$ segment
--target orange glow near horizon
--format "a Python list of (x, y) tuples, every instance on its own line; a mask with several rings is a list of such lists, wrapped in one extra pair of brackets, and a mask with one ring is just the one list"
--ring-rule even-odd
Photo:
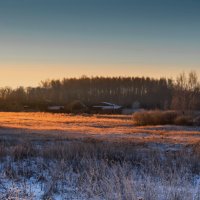
[[(145, 76), (158, 78), (163, 77), (167, 77), (171, 78), (176, 76), (183, 71), (187, 72), (193, 69), (174, 70), (177, 68), (173, 67), (169, 68), (169, 67), (162, 65), (162, 67), (158, 67), (148, 66), (148, 67), (141, 65), (135, 66), (127, 64), (112, 64), (108, 65), (102, 64), (92, 64), (70, 64), (69, 66), (62, 64), (57, 65), (55, 64), (44, 64), (46, 65), (38, 64), (30, 64), (32, 65), (20, 64), (16, 65), (12, 64), (4, 64), (2, 68), (0, 65), (0, 87), (11, 86), (9, 87), (30, 86), (38, 86), (41, 80), (54, 79), (60, 79), (74, 77), (80, 77), (83, 75), (90, 76), (88, 77), (95, 76), (140, 76), (138, 77)], [(200, 71), (197, 71), (198, 75)]]

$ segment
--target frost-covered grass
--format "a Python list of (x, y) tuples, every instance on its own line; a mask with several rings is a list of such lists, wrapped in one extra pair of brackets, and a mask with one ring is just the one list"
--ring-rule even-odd
[(39, 145), (33, 141), (26, 141), (19, 137), (17, 140), (5, 144), (5, 139), (1, 144), (0, 186), (0, 199), (78, 199), (82, 200), (86, 199), (113, 200), (117, 199), (126, 200), (136, 200), (140, 199), (159, 200), (200, 200), (200, 144), (190, 146), (174, 151), (173, 150), (165, 152), (153, 149), (143, 144), (131, 143), (117, 143), (82, 140), (83, 141), (42, 141)]

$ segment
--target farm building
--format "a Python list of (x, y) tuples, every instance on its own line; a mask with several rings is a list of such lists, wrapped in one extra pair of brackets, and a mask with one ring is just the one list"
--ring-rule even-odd
[(65, 107), (63, 106), (48, 106), (47, 110), (48, 108), (48, 111), (52, 111), (57, 112), (55, 111), (60, 111), (64, 110)]
[(92, 109), (93, 112), (102, 113), (121, 113), (121, 108), (123, 107), (112, 103), (106, 102), (102, 102), (96, 105), (93, 105), (91, 109)]

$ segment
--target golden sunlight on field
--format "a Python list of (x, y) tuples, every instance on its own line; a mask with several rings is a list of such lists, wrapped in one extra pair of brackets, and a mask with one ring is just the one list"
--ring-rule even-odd
[(61, 114), (39, 113), (7, 113), (2, 112), (0, 115), (0, 134), (5, 134), (9, 129), (9, 133), (37, 134), (48, 136), (53, 136), (65, 138), (69, 137), (80, 138), (86, 137), (119, 141), (126, 140), (138, 142), (150, 142), (173, 143), (179, 144), (184, 143), (195, 143), (200, 141), (200, 128), (196, 127), (168, 126), (135, 126), (133, 121), (132, 116), (122, 115), (77, 115)]

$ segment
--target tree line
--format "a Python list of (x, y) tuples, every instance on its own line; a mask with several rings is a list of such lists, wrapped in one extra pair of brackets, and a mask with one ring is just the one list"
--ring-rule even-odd
[(195, 110), (200, 109), (200, 84), (196, 72), (193, 71), (188, 74), (183, 73), (178, 76), (176, 80), (165, 78), (158, 79), (146, 77), (89, 77), (83, 76), (80, 78), (66, 78), (62, 80), (51, 80), (41, 81), (38, 87), (19, 87), (15, 89), (8, 87), (0, 88), (0, 111), (20, 111), (26, 106), (36, 110), (45, 110), (46, 107), (50, 105), (62, 105), (66, 106), (73, 102), (78, 100), (88, 106), (104, 101), (118, 104), (129, 108), (135, 102), (139, 102), (142, 108), (153, 109), (167, 109), (190, 110)]

